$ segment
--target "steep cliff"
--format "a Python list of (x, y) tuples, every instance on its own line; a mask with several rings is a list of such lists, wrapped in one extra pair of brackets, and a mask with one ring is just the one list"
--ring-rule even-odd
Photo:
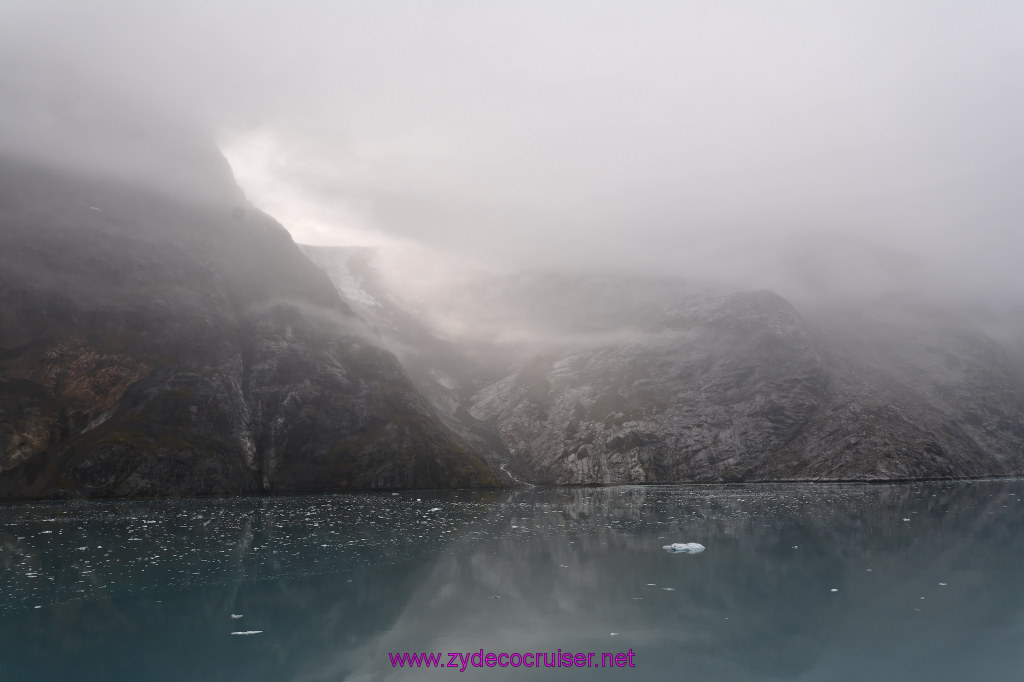
[(430, 405), (417, 393), (394, 356), (362, 336), (363, 325), (322, 274), (300, 252), (282, 227), (244, 201), (216, 153), (198, 172), (211, 171), (198, 195), (181, 195), (175, 188), (52, 169), (14, 158), (0, 159), (0, 498), (176, 495), (337, 490), (349, 488), (414, 487), (490, 485), (498, 481), (487, 465), (438, 422)]

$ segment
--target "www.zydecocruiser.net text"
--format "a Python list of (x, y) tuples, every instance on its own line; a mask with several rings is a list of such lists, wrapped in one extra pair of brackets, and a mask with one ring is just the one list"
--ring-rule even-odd
[(452, 668), (464, 673), (468, 668), (495, 667), (547, 667), (612, 668), (635, 667), (634, 659), (635, 653), (631, 648), (626, 652), (570, 652), (559, 649), (554, 652), (486, 652), (481, 649), (475, 652), (441, 652), (425, 653), (389, 652), (389, 659), (393, 668)]

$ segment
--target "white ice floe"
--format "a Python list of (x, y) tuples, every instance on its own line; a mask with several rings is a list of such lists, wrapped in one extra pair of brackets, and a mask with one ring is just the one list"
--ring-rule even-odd
[(233, 619), (239, 619), (243, 617), (243, 614), (230, 614), (230, 617)]
[(231, 632), (230, 635), (242, 636), (253, 635), (263, 633), (263, 631), (259, 630), (251, 630), (249, 631), (239, 631)]
[(702, 544), (694, 542), (687, 543), (671, 543), (673, 544), (663, 546), (663, 549), (671, 553), (689, 553), (693, 554), (702, 552), (706, 549)]

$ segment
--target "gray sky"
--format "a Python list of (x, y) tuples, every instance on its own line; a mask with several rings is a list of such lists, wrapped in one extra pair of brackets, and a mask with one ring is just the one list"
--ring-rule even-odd
[[(75, 97), (92, 90), (144, 101), (211, 129), (250, 199), (286, 224), (298, 241), (327, 244), (406, 244), (445, 253), (447, 265), (623, 268), (668, 274), (753, 269), (779, 242), (807, 237), (826, 248), (834, 234), (853, 235), (936, 262), (940, 277), (956, 283), (1021, 289), (1017, 263), (1024, 248), (1020, 223), (1024, 201), (1024, 2), (865, 1), (610, 2), (561, 0), (500, 2), (347, 2), (4, 0), (0, 5), (0, 83), (9, 92)], [(20, 121), (10, 107), (0, 135), (16, 136)]]

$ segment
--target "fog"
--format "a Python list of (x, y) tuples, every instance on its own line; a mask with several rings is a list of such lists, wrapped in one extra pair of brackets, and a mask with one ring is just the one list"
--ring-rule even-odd
[(875, 296), (906, 287), (973, 300), (1019, 300), (1024, 233), (1018, 224), (1024, 208), (1024, 88), (1024, 4), (1013, 2), (600, 2), (584, 0), (493, 2), (134, 2), (6, 0), (0, 6), (0, 150), (81, 167), (139, 169), (130, 145), (108, 144), (111, 129), (95, 123), (108, 115), (146, 127), (150, 116), (215, 139), (249, 199), (282, 222), (299, 243), (383, 246), (397, 279), (424, 295), (476, 272), (535, 270), (618, 272), (771, 287), (798, 298), (801, 292), (864, 292)]

